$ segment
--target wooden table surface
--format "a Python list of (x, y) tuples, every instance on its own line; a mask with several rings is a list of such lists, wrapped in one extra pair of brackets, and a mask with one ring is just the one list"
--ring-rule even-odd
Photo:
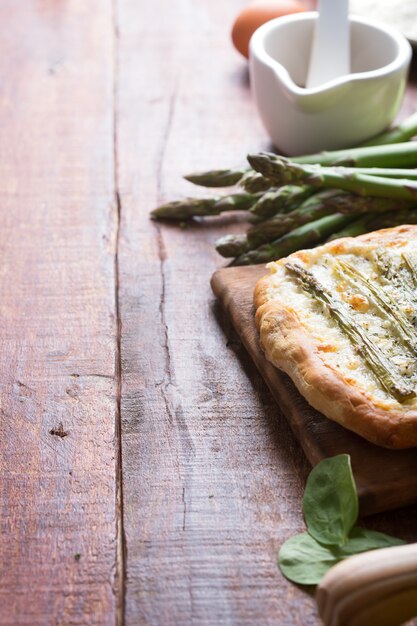
[[(183, 230), (149, 221), (148, 213), (157, 203), (195, 192), (180, 176), (187, 171), (240, 164), (247, 151), (269, 148), (249, 94), (246, 65), (229, 44), (230, 24), (245, 1), (181, 0), (0, 0), (0, 176), (1, 478), (2, 504), (0, 625), (91, 625), (312, 626), (319, 623), (313, 596), (282, 579), (274, 561), (283, 540), (302, 529), (301, 497), (309, 466), (259, 374), (220, 312), (209, 287), (210, 275), (223, 264), (212, 245), (219, 235), (243, 229), (236, 220), (221, 218)], [(416, 506), (365, 520), (372, 527), (417, 542)], [(413, 111), (417, 91), (410, 88), (401, 114)]]

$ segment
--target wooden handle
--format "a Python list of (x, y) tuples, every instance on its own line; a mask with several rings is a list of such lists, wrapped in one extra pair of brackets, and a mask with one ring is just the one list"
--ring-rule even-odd
[(417, 544), (382, 549), (368, 552), (351, 557), (332, 568), (323, 579), (318, 588), (316, 596), (319, 612), (326, 626), (397, 626), (417, 615)]

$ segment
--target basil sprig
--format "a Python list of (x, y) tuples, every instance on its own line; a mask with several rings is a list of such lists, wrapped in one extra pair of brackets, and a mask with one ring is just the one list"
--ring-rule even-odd
[(382, 533), (355, 526), (358, 515), (358, 497), (350, 462), (350, 456), (345, 454), (322, 460), (312, 471), (307, 481), (303, 501), (303, 509), (307, 532), (292, 537), (284, 543), (279, 552), (278, 563), (281, 571), (285, 577), (296, 583), (310, 585), (318, 584), (326, 572), (335, 564), (351, 555), (370, 550), (404, 544), (402, 540)]

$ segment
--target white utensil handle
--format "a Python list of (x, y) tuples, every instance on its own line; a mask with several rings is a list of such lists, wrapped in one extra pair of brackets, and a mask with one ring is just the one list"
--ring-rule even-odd
[(335, 566), (327, 573), (318, 587), (316, 597), (320, 615), (326, 626), (397, 626), (417, 615), (417, 544), (400, 546), (371, 551), (351, 557)]
[(331, 80), (350, 73), (350, 38), (348, 14), (348, 0), (319, 0), (319, 12), (315, 27), (306, 86), (308, 88), (318, 87)]

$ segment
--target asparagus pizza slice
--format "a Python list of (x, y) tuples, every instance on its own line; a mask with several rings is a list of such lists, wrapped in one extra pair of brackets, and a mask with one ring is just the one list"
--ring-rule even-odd
[(328, 417), (376, 444), (392, 448), (417, 447), (417, 225), (404, 225), (381, 230), (354, 238), (343, 238), (313, 249), (300, 251), (268, 265), (270, 273), (258, 282), (255, 291), (256, 318), (262, 345), (268, 359), (291, 377), (298, 389), (311, 405)]

